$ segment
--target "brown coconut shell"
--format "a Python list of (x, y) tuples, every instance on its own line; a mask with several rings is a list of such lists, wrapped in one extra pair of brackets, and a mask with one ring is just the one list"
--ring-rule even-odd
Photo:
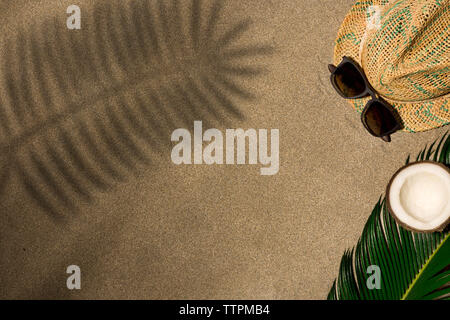
[(390, 190), (393, 182), (400, 173), (404, 170), (412, 166), (417, 165), (429, 163), (430, 164), (436, 165), (446, 170), (450, 175), (450, 169), (444, 164), (432, 161), (419, 161), (417, 162), (410, 163), (401, 168), (394, 174), (389, 183), (386, 190), (386, 202), (388, 211), (398, 224), (402, 226), (403, 228), (413, 232), (426, 233), (443, 232), (447, 226), (450, 222), (450, 217), (442, 224), (436, 228), (428, 230), (420, 230), (408, 225), (400, 220), (392, 209), (390, 203)]

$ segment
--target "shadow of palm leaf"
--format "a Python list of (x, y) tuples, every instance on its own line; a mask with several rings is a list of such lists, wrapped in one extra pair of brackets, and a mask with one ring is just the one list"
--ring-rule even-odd
[(117, 183), (137, 175), (143, 167), (148, 166), (170, 146), (170, 134), (175, 128), (191, 126), (194, 120), (202, 120), (206, 128), (215, 124), (226, 125), (232, 119), (241, 120), (244, 116), (237, 103), (241, 100), (251, 100), (256, 97), (241, 84), (242, 79), (255, 77), (263, 73), (266, 69), (251, 62), (254, 57), (272, 55), (273, 47), (262, 45), (241, 46), (237, 40), (250, 28), (250, 20), (245, 20), (222, 32), (217, 24), (221, 17), (222, 1), (203, 3), (199, 0), (181, 3), (177, 0), (167, 1), (97, 1), (91, 13), (84, 13), (82, 30), (66, 30), (64, 21), (57, 19), (33, 26), (31, 31), (19, 31), (16, 38), (9, 39), (5, 55), (0, 90), (0, 152), (4, 155), (0, 164), (1, 188), (5, 186), (11, 174), (15, 173), (30, 196), (52, 217), (59, 219), (68, 212), (77, 212), (78, 201), (93, 202), (95, 191), (108, 191)]

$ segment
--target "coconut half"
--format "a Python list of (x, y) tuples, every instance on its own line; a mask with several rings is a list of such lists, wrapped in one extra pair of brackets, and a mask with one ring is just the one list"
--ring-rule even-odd
[(387, 190), (387, 203), (389, 211), (399, 224), (412, 231), (427, 232), (443, 231), (450, 221), (450, 170), (445, 166), (441, 164), (427, 161), (410, 164), (402, 168), (394, 175), (389, 184)]

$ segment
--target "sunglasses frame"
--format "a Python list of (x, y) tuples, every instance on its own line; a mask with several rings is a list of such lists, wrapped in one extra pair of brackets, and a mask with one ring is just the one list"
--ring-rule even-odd
[[(364, 72), (360, 66), (352, 58), (345, 56), (342, 61), (337, 67), (333, 65), (329, 65), (329, 69), (331, 73), (330, 78), (332, 85), (339, 95), (345, 99), (354, 100), (364, 98), (370, 96), (372, 99), (367, 103), (362, 112), (361, 116), (361, 120), (366, 130), (373, 136), (378, 138), (382, 138), (385, 142), (391, 142), (390, 135), (402, 129), (402, 125), (398, 122), (398, 116), (396, 110), (388, 103), (381, 98), (377, 96), (376, 92), (370, 84)], [(336, 73), (339, 69), (347, 63), (351, 64), (358, 72), (362, 78), (364, 82), (365, 86), (365, 90), (360, 94), (356, 96), (349, 97), (344, 94), (339, 87), (336, 82)], [(367, 123), (366, 118), (367, 113), (371, 106), (375, 103), (379, 103), (389, 111), (392, 115), (396, 121), (397, 125), (392, 129), (380, 135), (375, 134), (370, 128)]]

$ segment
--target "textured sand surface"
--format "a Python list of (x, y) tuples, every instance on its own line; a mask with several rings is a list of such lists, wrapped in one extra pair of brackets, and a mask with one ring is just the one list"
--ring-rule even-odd
[[(403, 165), (408, 153), (416, 154), (427, 144), (442, 136), (449, 128), (418, 134), (397, 133), (389, 145), (366, 134), (355, 111), (336, 94), (329, 83), (327, 64), (332, 61), (333, 43), (339, 26), (353, 0), (268, 0), (224, 1), (219, 20), (210, 34), (207, 25), (208, 17), (213, 16), (211, 1), (204, 1), (194, 15), (190, 0), (179, 0), (180, 19), (160, 12), (154, 0), (151, 8), (161, 49), (149, 40), (148, 19), (139, 6), (147, 1), (137, 1), (136, 10), (123, 9), (115, 2), (78, 0), (83, 18), (81, 31), (69, 31), (65, 28), (66, 8), (75, 1), (22, 1), (1, 0), (0, 5), (1, 42), (0, 61), (0, 104), (2, 118), (10, 122), (0, 124), (0, 214), (0, 298), (87, 299), (98, 298), (183, 299), (324, 299), (337, 273), (340, 259), (345, 249), (355, 244), (370, 213), (393, 173)], [(276, 128), (280, 130), (280, 172), (274, 176), (259, 176), (259, 166), (174, 166), (170, 159), (170, 134), (174, 128), (192, 128), (194, 120), (202, 120), (211, 128)], [(143, 103), (153, 112), (146, 131), (158, 142), (156, 147), (141, 139), (132, 121), (121, 132), (110, 115), (118, 113), (120, 122), (127, 117), (126, 109), (139, 116), (139, 93), (144, 99), (151, 96), (150, 91), (159, 96), (163, 107), (157, 110), (157, 103)], [(82, 273), (82, 291), (69, 291), (66, 287), (66, 267), (73, 264), (80, 266)], [(235, 52), (234, 68), (221, 67), (215, 54), (223, 48), (250, 48), (254, 45), (257, 49)], [(205, 74), (218, 84), (225, 74), (235, 87), (223, 87), (214, 93), (204, 80)], [(82, 157), (94, 173), (86, 174), (68, 151), (78, 146)], [(89, 155), (82, 131), (101, 148), (95, 156)], [(74, 179), (65, 179), (51, 155), (59, 156)], [(195, 94), (190, 83), (200, 83), (210, 102), (201, 104), (201, 94)], [(198, 103), (200, 109), (189, 109), (183, 92)], [(129, 12), (140, 12), (145, 22), (138, 25)], [(99, 127), (112, 134), (112, 147), (106, 141)], [(102, 154), (109, 160), (113, 170), (102, 168)], [(228, 30), (235, 30), (236, 39), (225, 36)], [(135, 144), (127, 146), (126, 132)], [(153, 48), (148, 56), (140, 54), (149, 48)]]

